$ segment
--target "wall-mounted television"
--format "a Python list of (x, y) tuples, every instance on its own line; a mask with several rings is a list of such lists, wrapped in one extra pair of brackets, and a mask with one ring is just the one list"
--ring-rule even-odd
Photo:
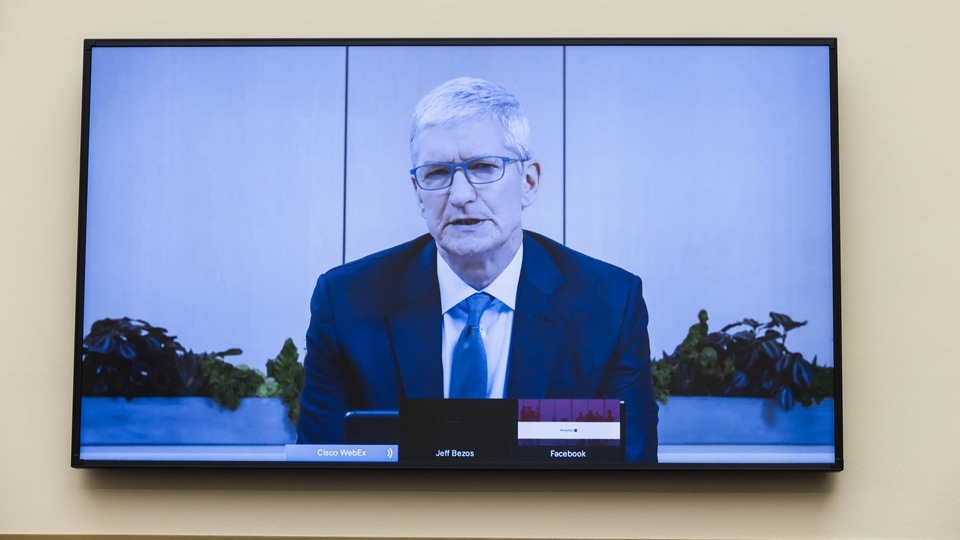
[(841, 431), (837, 66), (835, 38), (771, 39), (85, 40), (84, 51), (72, 461), (74, 467), (222, 467), (588, 469), (843, 469)]

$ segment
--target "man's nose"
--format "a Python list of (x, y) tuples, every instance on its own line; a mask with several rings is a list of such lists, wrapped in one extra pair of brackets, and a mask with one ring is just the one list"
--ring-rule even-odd
[(451, 185), (449, 189), (449, 203), (456, 205), (462, 205), (475, 199), (476, 197), (476, 188), (467, 179), (465, 170), (462, 168), (456, 168), (452, 174)]

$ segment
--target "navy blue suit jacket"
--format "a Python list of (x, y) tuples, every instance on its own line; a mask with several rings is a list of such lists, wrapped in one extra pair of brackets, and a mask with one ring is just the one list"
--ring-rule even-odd
[[(436, 266), (437, 248), (431, 236), (425, 236), (334, 269), (319, 277), (311, 302), (311, 320), (307, 335), (306, 376), (297, 436), (300, 443), (342, 443), (344, 414), (352, 410), (397, 410), (401, 398), (443, 398), (441, 350), (442, 316)], [(656, 462), (658, 409), (652, 393), (647, 313), (638, 277), (619, 268), (583, 255), (534, 232), (524, 231), (524, 256), (520, 273), (505, 390), (506, 398), (619, 398), (626, 402), (626, 454), (629, 461)]]

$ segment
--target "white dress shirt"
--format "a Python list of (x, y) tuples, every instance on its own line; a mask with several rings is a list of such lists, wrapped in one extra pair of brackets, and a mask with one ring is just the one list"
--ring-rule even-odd
[(453, 350), (467, 322), (467, 311), (465, 306), (460, 305), (466, 298), (478, 292), (485, 292), (495, 299), (480, 317), (481, 338), (484, 344), (487, 360), (487, 383), (486, 398), (504, 398), (504, 392), (519, 278), (522, 262), (523, 247), (522, 243), (513, 259), (495, 280), (485, 288), (479, 291), (462, 280), (438, 253), (437, 260), (437, 269), (443, 317), (442, 340), (443, 388), (444, 398), (449, 396)]

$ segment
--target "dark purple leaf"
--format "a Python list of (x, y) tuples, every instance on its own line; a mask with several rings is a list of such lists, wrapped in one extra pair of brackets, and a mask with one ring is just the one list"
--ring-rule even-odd
[(136, 351), (134, 347), (129, 343), (124, 341), (119, 343), (118, 347), (118, 351), (123, 358), (128, 359), (133, 359), (136, 355)]
[(792, 363), (792, 359), (790, 355), (784, 354), (777, 361), (775, 365), (775, 369), (778, 374), (782, 374), (788, 371)]
[(793, 393), (791, 389), (787, 387), (782, 387), (779, 393), (779, 402), (781, 406), (784, 410), (790, 410), (794, 407), (795, 403), (795, 399)]
[(766, 340), (761, 343), (760, 348), (761, 352), (771, 360), (780, 358), (782, 354), (782, 347), (778, 342), (770, 340)]
[(788, 315), (771, 312), (770, 316), (773, 323), (784, 328), (787, 332), (791, 330), (807, 324), (807, 321), (800, 322), (794, 321)]
[(802, 389), (808, 389), (812, 387), (813, 381), (813, 365), (801, 358), (793, 363), (793, 372), (792, 377), (795, 384)]
[(105, 354), (110, 351), (113, 345), (113, 339), (108, 335), (100, 336), (98, 339), (94, 340), (93, 344), (88, 347), (89, 352), (92, 352), (101, 354)]

